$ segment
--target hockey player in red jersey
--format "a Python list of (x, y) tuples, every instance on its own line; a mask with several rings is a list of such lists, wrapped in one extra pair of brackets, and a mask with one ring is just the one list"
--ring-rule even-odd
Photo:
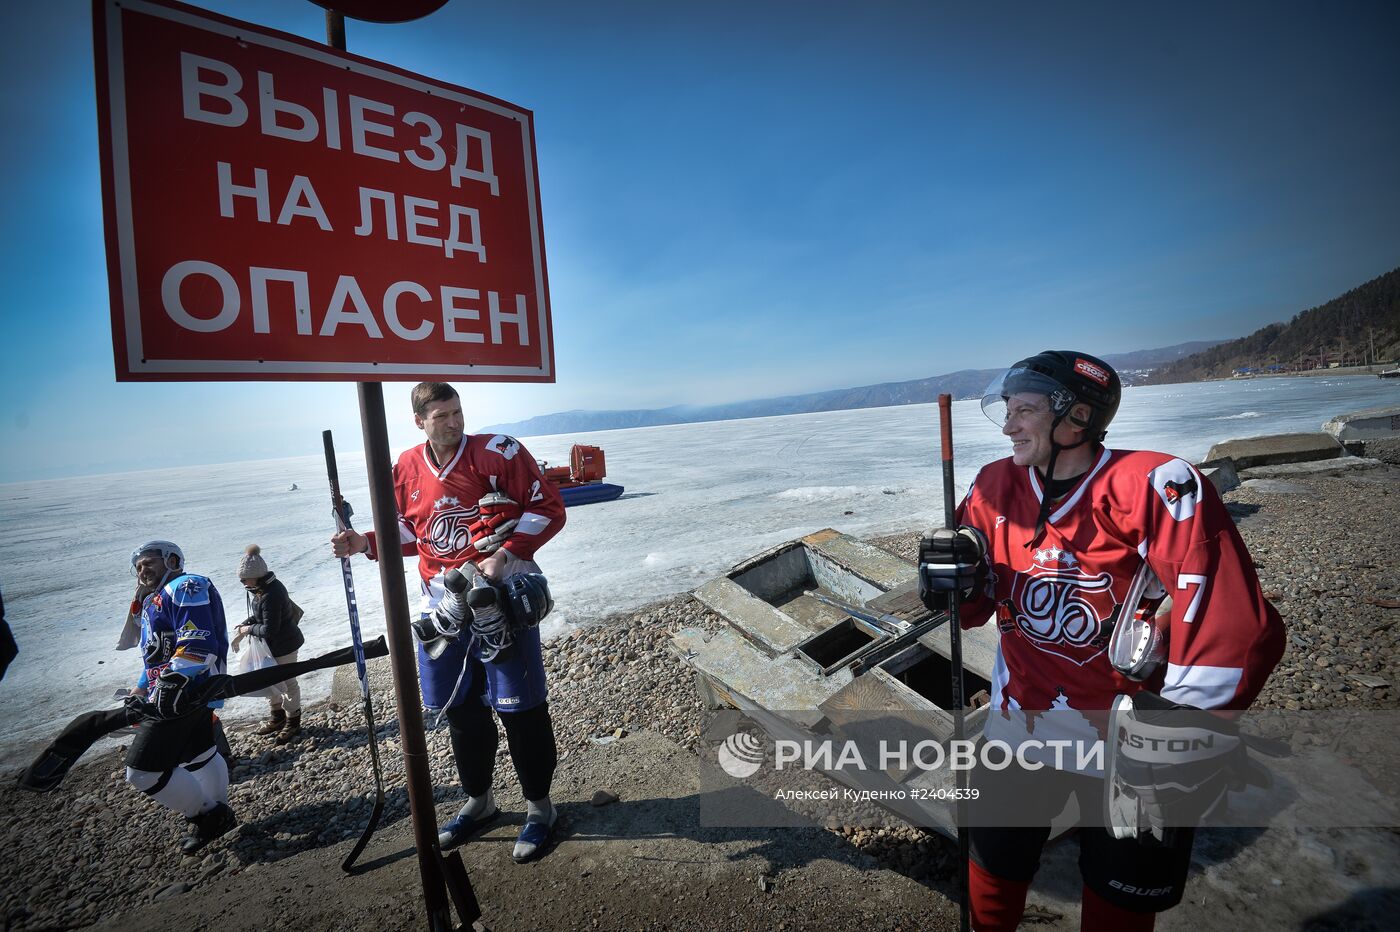
[[(530, 586), (543, 585), (534, 554), (565, 524), (565, 507), (556, 486), (545, 481), (534, 458), (518, 441), (505, 435), (466, 435), (460, 400), (454, 388), (443, 383), (422, 382), (413, 389), (412, 398), (416, 426), (424, 431), (428, 441), (402, 453), (392, 471), (404, 555), (418, 555), (422, 596), (420, 619), (415, 625), (420, 682), (425, 706), (445, 711), (459, 775), (468, 798), (457, 816), (439, 830), (439, 843), (445, 849), (457, 846), (500, 816), (491, 791), (498, 736), (492, 710), (501, 718), (528, 812), (512, 856), (519, 862), (541, 855), (558, 815), (548, 795), (558, 755), (548, 705), (539, 631), (532, 625), (512, 628), (500, 622), (500, 612), (479, 610), (465, 619), (454, 614), (457, 599), (446, 597), (445, 576), (456, 568), (479, 585), (527, 580)], [(336, 557), (365, 551), (372, 560), (377, 554), (375, 537), (345, 530), (331, 538)]]
[[(1252, 702), (1283, 652), (1282, 619), (1262, 594), (1250, 557), (1214, 487), (1190, 464), (1166, 454), (1106, 449), (1101, 443), (1120, 403), (1121, 383), (1111, 366), (1085, 353), (1049, 350), (1015, 364), (989, 386), (981, 405), (1012, 443), (1012, 455), (982, 468), (957, 511), (957, 528), (931, 531), (921, 543), (920, 589), (926, 605), (946, 609), (950, 591), (962, 590), (961, 627), (975, 627), (994, 620), (999, 631), (986, 738), (1033, 734), (1037, 740), (1097, 741), (1112, 708), (1242, 710)], [(1082, 812), (1105, 813), (1103, 771), (1074, 757), (1029, 756), (1041, 768), (978, 769), (971, 781), (981, 792), (971, 828), (970, 898), (973, 927), (984, 932), (1016, 928), (1053, 818), (1071, 795)], [(1148, 835), (1109, 818), (1079, 831), (1084, 930), (1146, 930), (1182, 897), (1193, 838), (1191, 826)], [(1194, 767), (1195, 799), (1205, 805), (1225, 792), (1227, 761), (1244, 752), (1220, 717), (1207, 715), (1203, 743), (1221, 749), (1220, 767), (1201, 760), (1126, 761), (1155, 767)], [(1150, 785), (1109, 792), (1120, 812), (1163, 800)], [(1045, 817), (1017, 821), (1014, 802), (1032, 800)]]

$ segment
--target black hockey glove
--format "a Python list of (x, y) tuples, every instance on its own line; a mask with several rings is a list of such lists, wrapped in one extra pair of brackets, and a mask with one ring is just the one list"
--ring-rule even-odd
[(956, 590), (967, 596), (982, 584), (986, 573), (987, 541), (982, 532), (975, 527), (961, 526), (956, 529), (940, 528), (927, 532), (921, 540), (919, 558), (919, 593), (921, 601), (930, 611), (939, 612), (948, 610), (951, 593)]
[(1251, 785), (1269, 786), (1269, 773), (1249, 757), (1236, 725), (1230, 720), (1193, 707), (1176, 704), (1146, 690), (1131, 697), (1117, 696), (1110, 716), (1105, 771), (1105, 825), (1116, 838), (1154, 839), (1166, 845), (1176, 831), (1198, 827), (1204, 818), (1222, 804), (1227, 791)]
[(164, 719), (178, 718), (192, 711), (198, 704), (189, 676), (167, 669), (157, 679), (151, 699), (151, 703), (160, 717)]
[(124, 695), (122, 700), (127, 722), (130, 725), (137, 724), (151, 714), (151, 707), (143, 695), (133, 694)]

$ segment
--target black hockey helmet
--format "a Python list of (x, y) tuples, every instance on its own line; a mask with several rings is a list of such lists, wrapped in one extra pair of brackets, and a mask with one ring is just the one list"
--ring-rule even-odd
[(1075, 351), (1045, 351), (1019, 361), (997, 377), (987, 389), (981, 402), (984, 413), (998, 425), (1005, 424), (1007, 398), (1013, 394), (1032, 393), (1047, 395), (1057, 423), (1066, 417), (1075, 405), (1082, 403), (1090, 406), (1091, 414), (1086, 422), (1071, 418), (1071, 423), (1086, 430), (1086, 440), (1096, 442), (1102, 441), (1121, 401), (1121, 381), (1113, 368), (1098, 357)]

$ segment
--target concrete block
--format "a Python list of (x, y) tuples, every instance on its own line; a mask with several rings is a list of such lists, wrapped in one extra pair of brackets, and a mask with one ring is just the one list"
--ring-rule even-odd
[(1358, 442), (1361, 448), (1360, 455), (1394, 465), (1400, 465), (1400, 437), (1386, 439), (1370, 439)]
[(1205, 460), (1231, 459), (1238, 471), (1260, 466), (1270, 466), (1335, 458), (1343, 454), (1342, 444), (1329, 433), (1319, 431), (1314, 433), (1286, 434), (1231, 440), (1212, 446)]
[(1337, 458), (1299, 463), (1289, 463), (1254, 467), (1240, 472), (1241, 479), (1249, 480), (1338, 475), (1351, 471), (1376, 468), (1384, 465), (1381, 460), (1349, 456), (1343, 456)]
[(1323, 424), (1323, 430), (1342, 442), (1393, 439), (1400, 440), (1400, 406), (1380, 406), (1337, 416)]
[(1200, 473), (1214, 485), (1218, 493), (1222, 495), (1240, 486), (1240, 480), (1233, 460), (1227, 458), (1218, 460), (1210, 460), (1199, 463), (1196, 467)]

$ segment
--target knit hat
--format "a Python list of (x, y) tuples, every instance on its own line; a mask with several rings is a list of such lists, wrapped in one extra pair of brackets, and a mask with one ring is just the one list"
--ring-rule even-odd
[(240, 560), (237, 571), (239, 579), (258, 579), (268, 574), (269, 570), (267, 564), (260, 554), (260, 546), (251, 543), (246, 549), (245, 555)]

